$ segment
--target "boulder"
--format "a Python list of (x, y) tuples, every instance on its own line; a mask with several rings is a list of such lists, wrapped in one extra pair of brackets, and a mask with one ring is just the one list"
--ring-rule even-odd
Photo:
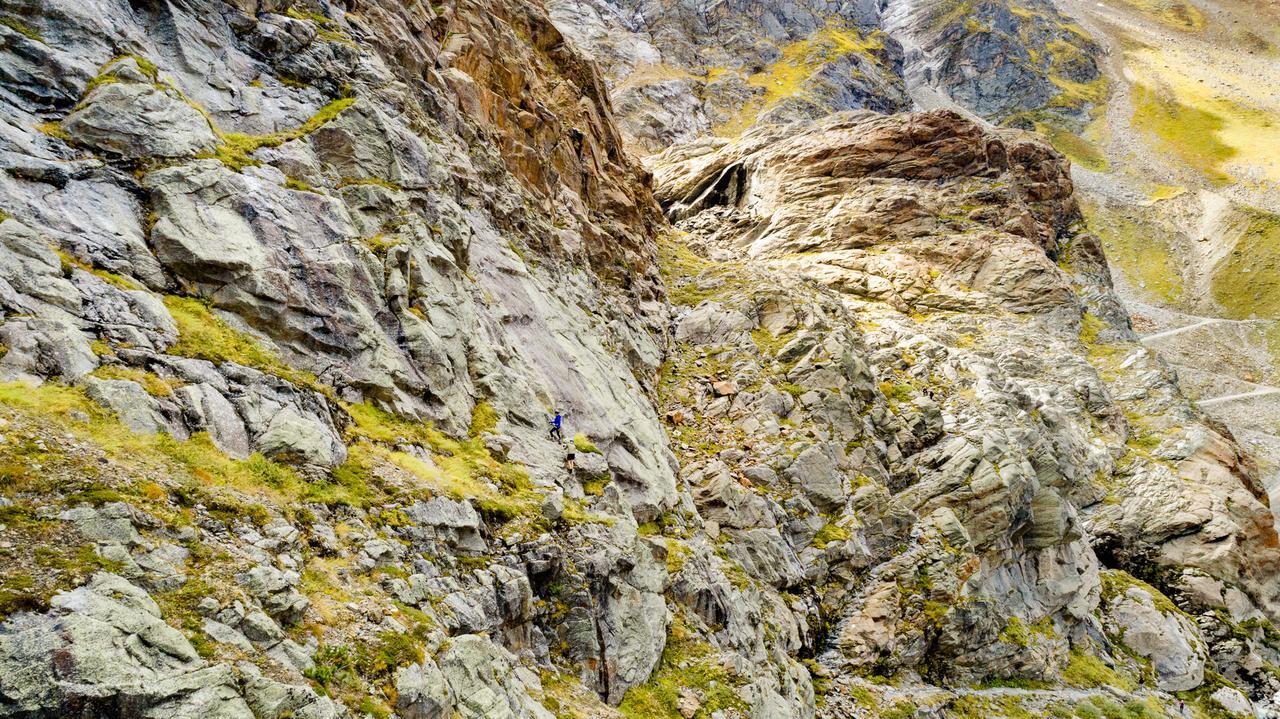
[(5, 677), (0, 692), (6, 708), (16, 716), (64, 716), (67, 706), (90, 716), (117, 716), (122, 706), (132, 707), (130, 717), (208, 717), (212, 719), (254, 719), (255, 715), (240, 694), (235, 672), (228, 665), (212, 665), (202, 660), (182, 633), (162, 620), (159, 608), (146, 592), (115, 575), (98, 572), (87, 585), (54, 597), (49, 614), (17, 614), (0, 626), (0, 677)]
[(437, 659), (440, 671), (454, 699), (454, 710), (458, 719), (555, 719), (553, 715), (529, 695), (529, 688), (516, 671), (517, 660), (509, 651), (478, 635), (466, 634), (453, 638)]
[(818, 447), (814, 446), (802, 451), (783, 472), (787, 479), (801, 488), (805, 495), (820, 511), (827, 512), (835, 511), (843, 507), (847, 497), (844, 477), (829, 456)]
[(310, 417), (304, 416), (292, 408), (286, 407), (274, 415), (263, 432), (255, 438), (259, 450), (267, 457), (294, 464), (327, 467), (336, 464), (332, 436), (327, 427)]
[(132, 159), (155, 157), (169, 158), (188, 157), (214, 148), (219, 143), (204, 115), (182, 98), (176, 90), (156, 84), (141, 71), (133, 58), (124, 58), (105, 70), (107, 80), (95, 87), (76, 109), (63, 120), (61, 128), (77, 142), (97, 150)]
[(676, 326), (675, 337), (677, 341), (705, 345), (728, 344), (745, 338), (754, 325), (750, 319), (741, 313), (733, 310), (727, 310), (715, 302), (704, 302), (686, 313), (678, 322)]
[(1119, 592), (1107, 600), (1104, 610), (1105, 624), (1112, 636), (1134, 653), (1151, 661), (1157, 687), (1165, 691), (1187, 691), (1203, 683), (1208, 650), (1198, 627), (1189, 617), (1174, 609), (1168, 599), (1138, 584), (1125, 584), (1125, 574), (1109, 570), (1112, 583), (1119, 585)]
[(212, 441), (224, 454), (237, 459), (245, 459), (251, 454), (251, 447), (247, 431), (235, 408), (215, 386), (206, 382), (181, 386), (174, 391), (174, 396), (183, 406), (188, 425), (194, 431), (206, 431)]
[(158, 404), (139, 383), (129, 380), (105, 380), (90, 376), (82, 380), (87, 395), (117, 416), (122, 423), (132, 431), (145, 434), (152, 434), (170, 431), (170, 426), (160, 413)]
[(397, 671), (395, 681), (397, 698), (396, 705), (399, 715), (405, 719), (448, 719), (452, 714), (455, 702), (451, 689), (444, 675), (434, 662), (427, 660), (420, 663), (412, 664)]

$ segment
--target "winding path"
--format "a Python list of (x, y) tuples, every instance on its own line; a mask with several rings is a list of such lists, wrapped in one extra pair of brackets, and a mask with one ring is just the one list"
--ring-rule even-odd
[(1215, 324), (1230, 322), (1232, 321), (1220, 318), (1206, 318), (1197, 322), (1179, 327), (1147, 335), (1140, 338), (1143, 343), (1172, 336)]
[(1197, 403), (1202, 407), (1209, 405), (1224, 403), (1239, 400), (1244, 400), (1280, 394), (1280, 388), (1268, 387), (1252, 391), (1199, 400)]

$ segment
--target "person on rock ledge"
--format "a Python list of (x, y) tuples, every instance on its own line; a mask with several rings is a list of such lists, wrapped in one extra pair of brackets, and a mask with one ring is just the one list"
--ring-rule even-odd
[(550, 437), (554, 439), (558, 442), (563, 442), (562, 425), (562, 415), (557, 411), (553, 419), (551, 420), (549, 433)]

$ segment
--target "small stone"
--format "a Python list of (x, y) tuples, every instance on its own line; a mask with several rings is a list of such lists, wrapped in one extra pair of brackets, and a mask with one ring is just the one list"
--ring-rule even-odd
[(713, 391), (717, 397), (725, 397), (737, 394), (738, 390), (734, 382), (726, 380), (713, 382), (712, 387)]
[(545, 496), (541, 505), (540, 510), (543, 517), (552, 523), (557, 520), (563, 515), (564, 509), (564, 497), (563, 492), (557, 490), (549, 493)]

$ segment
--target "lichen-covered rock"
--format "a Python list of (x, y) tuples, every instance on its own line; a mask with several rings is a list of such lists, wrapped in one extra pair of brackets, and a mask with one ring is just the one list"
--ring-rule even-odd
[(455, 700), (454, 709), (461, 719), (552, 719), (553, 715), (529, 696), (529, 686), (515, 669), (514, 656), (480, 636), (468, 634), (456, 637), (438, 658), (439, 668)]
[(1108, 574), (1108, 581), (1116, 585), (1115, 593), (1107, 599), (1102, 611), (1107, 630), (1128, 650), (1150, 661), (1158, 687), (1167, 691), (1185, 691), (1201, 685), (1208, 657), (1206, 645), (1195, 623), (1170, 604), (1167, 599), (1137, 584), (1125, 584), (1121, 574)]
[(432, 662), (427, 661), (420, 664), (413, 664), (400, 670), (396, 676), (397, 708), (401, 715), (409, 719), (445, 719), (450, 716), (454, 706), (454, 698), (450, 687), (440, 669)]
[[(1040, 140), (944, 109), (895, 117), (875, 113), (936, 102), (934, 87), (999, 118), (1050, 103), (1056, 118), (1087, 108), (1093, 48), (1043, 3), (972, 7), (904, 44), (877, 29), (911, 20), (902, 3), (732, 0), (712, 8), (553, 1), (507, 0), (343, 5), (250, 0), (167, 4), (46, 0), (0, 21), (0, 378), (0, 431), (0, 715), (340, 717), (801, 717), (1170, 713), (1176, 688), (1194, 703), (1274, 696), (1277, 540), (1251, 459), (1180, 394), (1175, 376), (1136, 342), (1076, 203), (1068, 164)], [(689, 140), (649, 159), (653, 177), (627, 154), (624, 137), (646, 151)], [(1155, 585), (1115, 590), (1122, 569)]]
[(88, 396), (116, 414), (125, 425), (134, 432), (143, 433), (155, 433), (171, 430), (159, 412), (157, 402), (136, 382), (128, 380), (104, 380), (89, 376), (84, 382)]
[(159, 609), (145, 592), (113, 574), (97, 574), (90, 584), (54, 598), (51, 615), (22, 615), (0, 626), (0, 664), (6, 681), (0, 686), (1, 708), (20, 716), (64, 716), (67, 707), (80, 707), (93, 713), (110, 713), (120, 706), (136, 707), (136, 716), (204, 716), (225, 719), (250, 719), (254, 715), (240, 694), (233, 669), (225, 665), (211, 665), (201, 660), (185, 637), (161, 619)]

